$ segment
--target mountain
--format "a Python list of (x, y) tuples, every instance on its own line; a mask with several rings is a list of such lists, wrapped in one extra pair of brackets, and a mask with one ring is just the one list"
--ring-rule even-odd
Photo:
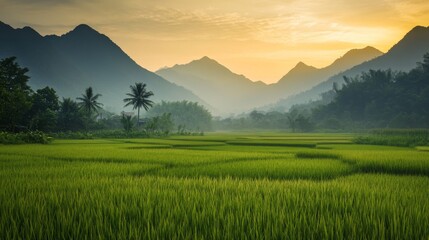
[(265, 107), (265, 109), (271, 109), (286, 110), (294, 104), (307, 102), (311, 100), (315, 100), (319, 98), (321, 93), (325, 92), (332, 89), (333, 83), (338, 83), (340, 87), (343, 82), (343, 76), (352, 77), (371, 70), (385, 70), (390, 69), (396, 71), (408, 71), (416, 67), (417, 62), (421, 62), (425, 53), (429, 51), (429, 27), (417, 26), (409, 32), (396, 44), (386, 53), (369, 61), (364, 62), (351, 68), (346, 71), (337, 74), (308, 90), (281, 100), (272, 105)]
[(20, 65), (29, 68), (30, 79), (29, 84), (34, 89), (50, 86), (54, 88), (60, 96), (74, 98), (80, 96), (88, 86), (92, 86), (96, 92), (102, 94), (101, 101), (108, 110), (119, 112), (123, 109), (125, 93), (129, 91), (129, 86), (137, 82), (143, 82), (147, 84), (147, 88), (154, 92), (154, 101), (158, 102), (162, 100), (172, 101), (179, 100), (186, 100), (204, 103), (201, 99), (188, 90), (170, 82), (138, 65), (128, 55), (106, 36), (87, 25), (80, 25), (71, 31), (61, 36), (50, 35), (42, 36), (30, 27), (25, 27), (21, 29), (15, 29), (8, 25), (0, 22), (0, 58), (16, 56)]
[(312, 66), (309, 66), (302, 62), (300, 62), (274, 85), (272, 87), (273, 89), (283, 92), (276, 93), (284, 96), (295, 94), (308, 89), (326, 80), (333, 75), (341, 72), (361, 63), (375, 58), (383, 54), (382, 52), (372, 47), (369, 46), (362, 49), (354, 49), (349, 51), (343, 56), (335, 60), (333, 63), (326, 67), (318, 69)]
[(172, 82), (189, 89), (201, 97), (209, 104), (217, 109), (221, 113), (231, 113), (248, 109), (260, 104), (261, 100), (257, 96), (260, 91), (266, 87), (266, 84), (259, 82), (254, 82), (242, 75), (235, 74), (227, 68), (216, 61), (208, 57), (204, 57), (186, 64), (176, 65), (170, 68), (164, 68), (156, 71), (157, 74)]
[(164, 68), (157, 71), (157, 74), (172, 82), (182, 86), (192, 91), (218, 110), (222, 114), (247, 111), (277, 101), (283, 97), (298, 93), (318, 84), (333, 75), (382, 54), (383, 53), (374, 48), (370, 47), (360, 49), (355, 49), (348, 52), (343, 56), (334, 61), (332, 64), (324, 68), (319, 69), (300, 62), (281, 79), (275, 84), (267, 85), (261, 82), (255, 82), (242, 75), (234, 73), (230, 70), (216, 61), (207, 57), (202, 58), (183, 65), (176, 65), (170, 68)]

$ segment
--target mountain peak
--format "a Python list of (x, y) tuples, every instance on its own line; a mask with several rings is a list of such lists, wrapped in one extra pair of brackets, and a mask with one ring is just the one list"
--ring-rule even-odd
[(379, 54), (383, 54), (384, 53), (379, 50), (371, 46), (366, 46), (366, 47), (359, 49), (352, 49), (347, 52), (343, 57), (352, 55), (362, 53), (369, 53), (374, 52)]
[(292, 72), (296, 72), (307, 71), (316, 70), (317, 68), (306, 64), (303, 62), (301, 61), (297, 63), (294, 68), (289, 71)]
[(80, 25), (62, 36), (47, 35), (46, 37), (36, 37), (31, 28), (13, 29), (4, 24), (0, 24), (0, 57), (16, 56), (21, 64), (31, 69), (29, 85), (34, 89), (46, 86), (54, 87), (59, 96), (66, 97), (78, 96), (84, 87), (91, 86), (103, 94), (103, 104), (112, 110), (118, 112), (123, 109), (122, 96), (117, 92), (127, 92), (128, 86), (135, 83), (136, 79), (147, 84), (156, 95), (153, 100), (157, 102), (164, 101), (179, 101), (183, 100), (203, 102), (200, 98), (186, 89), (171, 83), (159, 76), (139, 66), (113, 42), (106, 36), (96, 31), (87, 25)]
[[(397, 43), (387, 52), (395, 56), (395, 58), (402, 59), (407, 59), (409, 55), (411, 59), (415, 59), (415, 56), (419, 56), (422, 57), (424, 53), (428, 51), (429, 33), (429, 27), (417, 26), (412, 29)], [(406, 69), (410, 69), (415, 66), (415, 62), (413, 63), (404, 64), (403, 60), (401, 62), (403, 66), (407, 65)]]
[(429, 31), (429, 27), (420, 26), (416, 26), (408, 32), (404, 37), (403, 40), (412, 39), (417, 39), (428, 35)]
[(347, 52), (341, 57), (336, 60), (338, 60), (358, 57), (362, 55), (366, 56), (370, 55), (374, 55), (376, 56), (381, 55), (384, 53), (379, 50), (371, 46), (366, 46), (366, 47), (359, 49), (352, 49)]
[(88, 25), (86, 24), (81, 24), (77, 26), (72, 30), (72, 32), (81, 33), (95, 33), (100, 34), (97, 31)]
[(303, 68), (312, 67), (308, 65), (301, 61), (299, 62), (298, 62), (294, 68)]
[(81, 24), (77, 26), (73, 29), (73, 30), (69, 32), (62, 36), (69, 36), (71, 35), (79, 37), (79, 38), (85, 36), (97, 36), (101, 34), (87, 24)]
[(381, 51), (371, 46), (367, 46), (365, 47), (361, 50), (368, 51), (380, 51), (381, 53)]
[(418, 25), (416, 26), (410, 30), (410, 33), (413, 32), (427, 31), (429, 28), (429, 26), (427, 27), (422, 26)]
[(200, 62), (210, 64), (219, 64), (216, 60), (212, 59), (207, 56), (205, 56), (197, 60), (192, 61), (195, 62)]
[(26, 36), (28, 38), (32, 38), (36, 37), (37, 38), (42, 36), (37, 32), (37, 31), (32, 28), (28, 26), (26, 26), (22, 28), (16, 28), (16, 29), (9, 25), (1, 21), (0, 22), (0, 30), (5, 36), (9, 35), (13, 35), (18, 34)]
[(188, 64), (192, 66), (192, 65), (201, 67), (210, 68), (222, 69), (226, 69), (226, 67), (225, 67), (215, 60), (206, 56), (205, 56), (201, 58), (196, 60), (195, 60), (192, 61)]
[(301, 90), (305, 90), (305, 87), (309, 87), (313, 86), (317, 83), (335, 74), (348, 69), (351, 67), (379, 56), (383, 54), (382, 52), (372, 47), (368, 46), (362, 49), (353, 49), (349, 51), (341, 57), (337, 59), (330, 65), (321, 69), (308, 65), (301, 61), (284, 76), (278, 81), (278, 83), (291, 85), (301, 83)]
[(24, 26), (26, 27), (22, 28), (22, 31), (26, 32), (30, 34), (35, 34), (33, 35), (41, 36), (37, 31), (32, 28), (28, 26)]
[[(85, 45), (89, 46), (90, 45), (95, 48), (99, 49), (103, 48), (107, 46), (111, 46), (115, 45), (116, 46), (108, 37), (94, 29), (88, 25), (84, 24), (81, 24), (77, 26), (72, 30), (60, 36), (60, 38), (64, 41), (72, 41), (77, 43), (75, 44), (79, 44), (85, 41)], [(92, 50), (96, 51), (93, 48)]]
[(374, 47), (368, 46), (360, 49), (354, 49), (350, 50), (347, 52), (342, 56), (334, 61), (330, 66), (326, 67), (326, 69), (332, 69), (331, 75), (332, 74), (338, 73), (338, 70), (341, 69), (345, 70), (363, 62), (373, 59), (380, 56), (384, 53)]
[(299, 82), (306, 78), (306, 76), (312, 75), (316, 73), (318, 69), (316, 67), (310, 66), (301, 61), (300, 61), (285, 75), (278, 81), (278, 83), (285, 84), (289, 84), (293, 81), (297, 80)]
[(200, 60), (213, 60), (207, 56), (203, 56)]

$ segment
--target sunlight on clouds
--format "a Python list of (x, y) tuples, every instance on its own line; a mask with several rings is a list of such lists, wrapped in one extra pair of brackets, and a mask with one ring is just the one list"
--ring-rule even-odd
[(147, 0), (143, 1), (135, 0), (122, 1), (108, 0), (95, 0), (91, 1), (77, 0), (56, 1), (52, 0), (0, 0), (0, 13), (3, 21), (15, 27), (31, 26), (43, 34), (63, 34), (82, 22), (86, 23), (108, 36), (141, 65), (151, 70), (156, 70), (161, 67), (185, 62), (207, 55), (218, 60), (234, 70), (251, 78), (271, 82), (275, 82), (299, 61), (319, 67), (325, 66), (350, 49), (371, 45), (385, 52), (415, 25), (429, 25), (429, 2), (421, 0), (362, 0), (358, 1), (328, 0), (310, 1), (286, 0), (239, 0), (235, 1), (225, 0), (212, 1), (192, 0)]

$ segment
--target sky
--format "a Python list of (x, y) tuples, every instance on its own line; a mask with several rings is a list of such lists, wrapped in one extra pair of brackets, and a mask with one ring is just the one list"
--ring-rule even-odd
[(300, 61), (316, 67), (325, 67), (351, 49), (372, 46), (385, 52), (397, 42), (416, 25), (429, 26), (429, 0), (411, 0), (407, 1), (395, 0), (320, 0), (316, 1), (280, 0), (218, 0), (214, 1), (204, 0), (25, 0), (0, 0), (0, 20), (16, 28), (30, 26), (43, 35), (52, 34), (62, 35), (82, 23), (87, 24), (110, 38), (141, 66), (152, 71), (167, 66), (182, 64), (207, 56), (216, 60), (238, 74), (242, 74), (254, 81), (276, 82)]

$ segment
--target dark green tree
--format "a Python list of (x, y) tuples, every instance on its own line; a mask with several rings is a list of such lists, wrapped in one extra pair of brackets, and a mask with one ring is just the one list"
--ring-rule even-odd
[(171, 118), (171, 113), (165, 113), (160, 116), (153, 117), (149, 119), (148, 120), (146, 125), (145, 126), (145, 130), (150, 134), (154, 134), (160, 136), (166, 136), (170, 134), (174, 127), (174, 124)]
[(300, 114), (299, 114), (295, 121), (296, 123), (296, 129), (297, 129), (302, 132), (310, 132), (314, 130), (314, 125), (311, 121), (309, 117), (305, 117), (304, 115)]
[(45, 87), (45, 88), (37, 90), (35, 94), (32, 95), (32, 100), (33, 104), (30, 111), (31, 120), (30, 123), (30, 129), (36, 130), (47, 131), (52, 131), (55, 129), (57, 121), (57, 113), (59, 109), (59, 102), (58, 97), (54, 89), (49, 87)]
[(132, 105), (133, 109), (137, 109), (138, 110), (137, 121), (137, 126), (139, 126), (140, 120), (140, 108), (143, 107), (147, 112), (150, 107), (152, 107), (153, 103), (149, 98), (154, 95), (152, 91), (147, 91), (146, 86), (146, 84), (142, 83), (135, 83), (135, 85), (130, 85), (131, 93), (130, 93), (125, 94), (130, 97), (124, 99), (125, 105), (125, 107)]
[(122, 114), (121, 122), (123, 126), (124, 131), (128, 134), (132, 131), (133, 127), (132, 117), (129, 115)]
[(171, 113), (165, 113), (159, 117), (159, 129), (162, 133), (162, 134), (166, 135), (170, 134), (170, 133), (173, 129), (174, 128), (174, 124), (171, 117)]
[(98, 98), (102, 96), (101, 94), (94, 94), (93, 91), (92, 87), (90, 87), (86, 89), (84, 94), (82, 94), (82, 97), (78, 97), (77, 100), (81, 101), (78, 104), (80, 108), (81, 109), (85, 112), (88, 118), (88, 119), (92, 119), (93, 115), (93, 113), (97, 113), (101, 108), (102, 110), (102, 104), (98, 102)]
[(11, 57), (0, 60), (0, 128), (11, 131), (15, 131), (26, 128), (25, 126), (28, 124), (28, 118), (26, 118), (28, 111), (31, 107), (31, 96), (32, 91), (27, 84), (29, 77), (27, 76), (28, 68), (21, 68), (16, 61), (16, 57)]
[(147, 116), (152, 117), (162, 116), (164, 114), (171, 114), (171, 118), (176, 128), (181, 126), (182, 130), (199, 131), (206, 131), (212, 129), (212, 117), (210, 113), (207, 109), (195, 102), (183, 101), (171, 102), (167, 102), (163, 101), (159, 104), (156, 104), (148, 111)]
[(389, 70), (370, 70), (361, 74), (360, 76), (352, 78), (344, 78), (345, 82), (342, 88), (337, 90), (334, 100), (327, 105), (318, 107), (313, 110), (313, 119), (317, 121), (322, 122), (334, 118), (340, 121), (342, 126), (351, 129), (376, 128), (425, 128), (429, 127), (429, 54), (425, 54), (422, 62), (414, 69), (408, 72), (393, 72)]
[(77, 103), (69, 98), (63, 98), (63, 100), (60, 104), (60, 109), (58, 115), (58, 129), (62, 131), (77, 131), (83, 129), (84, 125), (84, 121), (83, 119), (84, 117), (79, 109), (79, 107)]
[(425, 73), (428, 74), (429, 74), (429, 52), (427, 53), (423, 56), (423, 61), (424, 62), (420, 63), (419, 64), (422, 68)]
[(287, 115), (287, 120), (288, 124), (292, 131), (293, 132), (295, 132), (297, 128), (297, 120), (299, 116), (299, 113), (297, 109), (296, 108), (292, 108)]

